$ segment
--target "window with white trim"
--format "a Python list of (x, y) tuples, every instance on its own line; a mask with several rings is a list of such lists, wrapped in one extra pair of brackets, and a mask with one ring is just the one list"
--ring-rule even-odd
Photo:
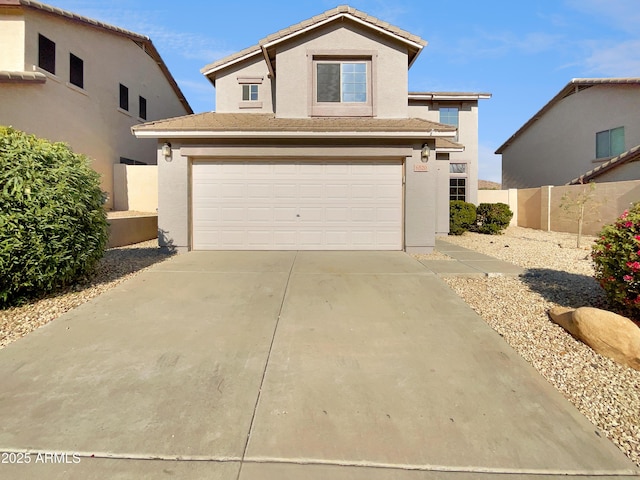
[(318, 116), (373, 116), (372, 97), (372, 87), (371, 58), (313, 58), (313, 73), (312, 114)]
[(242, 101), (258, 101), (258, 84), (242, 84)]
[(450, 176), (450, 200), (457, 200), (466, 201), (467, 175), (467, 163), (461, 163), (453, 162), (449, 164)]

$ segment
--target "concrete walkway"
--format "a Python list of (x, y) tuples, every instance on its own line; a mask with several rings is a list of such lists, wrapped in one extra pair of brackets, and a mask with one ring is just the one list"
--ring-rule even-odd
[(634, 478), (635, 466), (489, 327), (428, 268), (402, 252), (191, 252), (157, 265), (0, 351), (0, 452), (29, 452), (30, 464), (16, 464), (17, 456), (2, 456), (13, 462), (0, 464), (0, 477), (15, 479), (172, 479), (267, 480), (312, 479), (412, 480), (496, 478), (522, 479), (555, 478)]
[(425, 266), (438, 275), (443, 277), (452, 276), (472, 277), (497, 276), (518, 276), (524, 273), (524, 270), (520, 267), (504, 261), (474, 251), (448, 242), (442, 238), (436, 238), (436, 250), (449, 256), (455, 260), (420, 260)]

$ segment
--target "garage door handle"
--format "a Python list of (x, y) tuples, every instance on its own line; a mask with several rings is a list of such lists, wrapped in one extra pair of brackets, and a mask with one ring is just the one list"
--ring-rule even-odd
[(297, 214), (296, 217), (300, 217), (300, 214)]

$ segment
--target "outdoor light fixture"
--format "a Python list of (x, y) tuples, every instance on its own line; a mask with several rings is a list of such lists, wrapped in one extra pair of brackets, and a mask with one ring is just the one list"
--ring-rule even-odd
[(428, 145), (426, 144), (424, 144), (421, 151), (421, 160), (423, 163), (427, 163), (429, 159), (430, 153), (430, 149)]
[(169, 162), (172, 160), (172, 154), (171, 145), (169, 142), (165, 142), (162, 147), (162, 153), (165, 158), (166, 161)]

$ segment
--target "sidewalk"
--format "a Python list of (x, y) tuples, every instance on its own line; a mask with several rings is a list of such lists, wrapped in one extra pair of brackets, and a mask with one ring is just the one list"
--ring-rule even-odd
[(442, 238), (437, 238), (436, 243), (435, 250), (451, 257), (454, 260), (418, 260), (424, 265), (438, 276), (445, 277), (457, 276), (464, 277), (518, 276), (524, 273), (524, 269), (511, 263), (500, 260), (448, 242)]

